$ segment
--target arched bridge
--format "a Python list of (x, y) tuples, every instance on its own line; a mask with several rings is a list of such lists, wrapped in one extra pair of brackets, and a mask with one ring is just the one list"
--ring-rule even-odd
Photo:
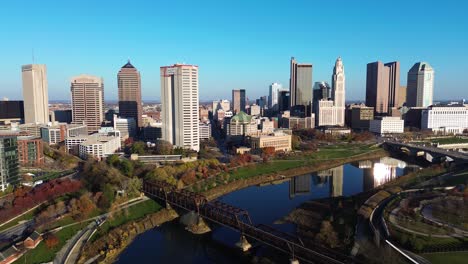
[(404, 152), (408, 154), (416, 156), (417, 155), (425, 155), (430, 154), (431, 157), (435, 159), (448, 158), (452, 159), (456, 164), (468, 164), (468, 155), (458, 152), (454, 151), (450, 151), (435, 147), (431, 146), (415, 145), (415, 144), (396, 142), (398, 141), (387, 141), (383, 143), (383, 144), (386, 149), (395, 151)]
[(248, 212), (244, 210), (219, 201), (208, 201), (205, 196), (189, 191), (182, 189), (178, 189), (174, 186), (162, 181), (145, 181), (143, 184), (143, 191), (147, 196), (161, 200), (168, 206), (177, 207), (189, 211), (193, 211), (197, 213), (200, 218), (232, 229), (241, 233), (241, 241), (247, 237), (262, 243), (292, 256), (291, 260), (299, 260), (309, 263), (357, 263), (357, 261), (351, 257), (340, 253), (336, 251), (318, 244), (313, 244), (312, 248), (306, 247), (301, 239), (290, 234), (288, 234), (265, 225), (254, 225), (251, 220)]

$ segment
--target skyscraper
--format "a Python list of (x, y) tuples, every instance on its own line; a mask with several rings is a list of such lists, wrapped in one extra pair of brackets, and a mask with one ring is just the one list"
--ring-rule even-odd
[(400, 78), (400, 72), (399, 74), (400, 67), (399, 62), (393, 62), (385, 64), (379, 61), (367, 64), (366, 96), (366, 105), (375, 108), (376, 114), (384, 115), (391, 114), (391, 109), (398, 106), (398, 97)]
[(271, 109), (277, 111), (278, 109), (278, 99), (279, 91), (284, 89), (283, 88), (282, 85), (278, 83), (273, 83), (269, 86), (269, 90), (268, 107)]
[(137, 127), (143, 126), (142, 118), (141, 89), (141, 80), (139, 71), (128, 61), (120, 70), (118, 74), (118, 86), (119, 108), (119, 116), (127, 118), (133, 118), (136, 122)]
[(72, 107), (72, 122), (76, 124), (86, 124), (88, 128), (88, 133), (93, 133), (98, 131), (104, 119), (104, 86), (102, 78), (84, 74), (71, 78), (71, 85)]
[(242, 89), (234, 90), (236, 89), (232, 90), (232, 102), (233, 106), (232, 108), (234, 112), (234, 113), (238, 113), (241, 111), (245, 112), (246, 110), (246, 94), (244, 89)]
[(312, 64), (299, 64), (292, 56), (290, 63), (290, 102), (291, 112), (293, 115), (310, 116), (311, 112), (311, 106), (313, 98), (312, 89)]
[(172, 66), (165, 66), (160, 68), (161, 82), (162, 118), (163, 125), (162, 134), (163, 139), (174, 145), (199, 151), (199, 119), (198, 72), (198, 66), (181, 64), (175, 64)]
[(24, 101), (24, 109), (25, 123), (49, 123), (48, 93), (47, 76), (46, 65), (40, 64), (30, 64), (22, 66), (23, 95)]
[(392, 108), (397, 107), (398, 107), (399, 102), (398, 101), (400, 88), (400, 63), (396, 61), (396, 62), (385, 63), (385, 67), (388, 67), (389, 71), (389, 88), (388, 86), (389, 96), (388, 98), (389, 102), (389, 109), (388, 111), (391, 115)]
[(336, 121), (337, 125), (344, 126), (345, 120), (345, 77), (344, 66), (341, 57), (336, 60), (332, 78), (332, 99), (336, 108), (337, 113), (336, 114)]
[(427, 107), (433, 104), (433, 97), (434, 75), (434, 71), (432, 67), (426, 62), (418, 62), (410, 69), (408, 73), (407, 86), (407, 107)]

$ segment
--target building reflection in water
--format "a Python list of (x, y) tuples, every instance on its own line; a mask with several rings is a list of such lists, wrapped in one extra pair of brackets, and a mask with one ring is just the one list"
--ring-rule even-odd
[(318, 172), (313, 178), (313, 181), (316, 186), (320, 187), (329, 182), (330, 191), (330, 195), (331, 197), (335, 197), (342, 196), (343, 194), (343, 182), (344, 166), (339, 166), (331, 169)]
[(363, 170), (363, 191), (367, 191), (386, 183), (393, 180), (398, 176), (397, 169), (404, 169), (408, 166), (406, 162), (389, 157), (384, 157), (377, 160), (372, 161), (368, 160), (352, 163), (352, 165), (359, 168)]
[(301, 176), (297, 176), (292, 178), (289, 182), (289, 198), (292, 199), (296, 196), (299, 195), (308, 195), (311, 191), (311, 176), (309, 175), (303, 175)]

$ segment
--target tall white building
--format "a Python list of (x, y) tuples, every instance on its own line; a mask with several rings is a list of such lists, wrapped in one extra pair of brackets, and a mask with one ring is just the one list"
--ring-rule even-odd
[(274, 111), (278, 110), (279, 94), (279, 92), (283, 90), (282, 84), (276, 83), (272, 83), (269, 87), (269, 88), (268, 107), (271, 109), (276, 110)]
[(30, 64), (22, 66), (23, 97), (24, 99), (24, 113), (25, 123), (40, 123), (45, 124), (49, 122), (48, 92), (48, 85), (47, 80), (46, 65), (40, 64)]
[(165, 66), (160, 68), (161, 81), (162, 119), (163, 124), (162, 135), (163, 139), (171, 143), (176, 146), (192, 149), (199, 152), (199, 113), (198, 109), (199, 105), (198, 85), (198, 66), (181, 64), (175, 64), (171, 66)]
[(433, 68), (426, 62), (418, 62), (410, 69), (408, 73), (407, 86), (407, 96), (406, 101), (408, 107), (427, 107), (433, 104), (434, 71)]
[(332, 99), (336, 108), (336, 124), (340, 126), (344, 126), (345, 120), (345, 75), (343, 63), (341, 57), (336, 60), (332, 78)]
[(421, 114), (421, 129), (431, 130), (435, 132), (447, 134), (458, 134), (463, 132), (463, 130), (468, 128), (468, 108), (462, 105), (447, 105), (445, 106), (430, 106), (427, 110), (423, 110)]

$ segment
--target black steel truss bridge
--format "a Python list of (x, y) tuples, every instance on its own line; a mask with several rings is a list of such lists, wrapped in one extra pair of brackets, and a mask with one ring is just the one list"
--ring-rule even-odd
[(239, 232), (241, 236), (241, 241), (246, 238), (250, 238), (287, 254), (291, 256), (291, 260), (295, 260), (308, 263), (358, 263), (354, 258), (331, 249), (315, 243), (306, 247), (301, 239), (291, 234), (285, 233), (267, 225), (254, 225), (251, 220), (248, 211), (235, 207), (217, 200), (213, 201), (208, 201), (206, 197), (200, 194), (183, 189), (178, 189), (174, 186), (165, 182), (152, 180), (143, 182), (143, 191), (149, 197), (165, 202), (167, 207), (176, 207), (188, 211), (193, 211), (200, 217), (209, 222), (215, 223), (229, 228)]

